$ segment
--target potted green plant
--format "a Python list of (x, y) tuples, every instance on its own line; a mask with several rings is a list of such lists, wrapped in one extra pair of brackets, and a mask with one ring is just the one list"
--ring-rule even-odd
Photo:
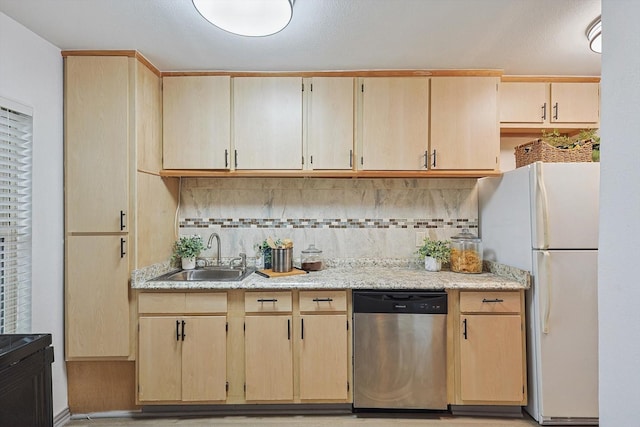
[(418, 248), (417, 253), (420, 259), (424, 259), (425, 265), (425, 269), (428, 271), (440, 271), (443, 262), (447, 262), (450, 258), (450, 242), (447, 240), (441, 240), (425, 238), (423, 242), (423, 245)]
[(191, 269), (195, 268), (195, 262), (197, 257), (205, 247), (201, 236), (197, 235), (193, 235), (189, 236), (181, 236), (174, 244), (173, 252), (174, 258), (181, 258), (182, 269)]

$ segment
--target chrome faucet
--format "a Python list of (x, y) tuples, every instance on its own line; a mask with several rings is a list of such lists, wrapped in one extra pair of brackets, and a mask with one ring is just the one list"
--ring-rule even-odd
[(229, 263), (229, 266), (233, 268), (235, 262), (240, 261), (240, 265), (239, 266), (244, 269), (246, 269), (247, 265), (246, 260), (246, 254), (244, 253), (240, 253), (238, 257), (231, 259)]
[(215, 232), (210, 235), (208, 240), (207, 249), (211, 249), (212, 247), (212, 239), (215, 237), (217, 241), (217, 265), (221, 265), (221, 244), (219, 235)]

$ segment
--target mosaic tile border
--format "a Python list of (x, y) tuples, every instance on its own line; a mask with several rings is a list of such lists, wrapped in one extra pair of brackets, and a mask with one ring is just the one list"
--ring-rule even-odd
[(179, 228), (207, 228), (211, 227), (230, 228), (262, 228), (311, 229), (417, 229), (435, 229), (461, 228), (478, 229), (477, 219), (460, 218), (450, 219), (401, 219), (389, 218), (341, 219), (316, 219), (304, 218), (300, 219), (262, 218), (185, 218), (179, 222)]

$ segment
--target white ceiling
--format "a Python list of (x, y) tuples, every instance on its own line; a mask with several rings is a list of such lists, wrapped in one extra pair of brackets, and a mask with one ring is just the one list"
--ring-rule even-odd
[(210, 70), (245, 71), (369, 70), (374, 69), (501, 69), (508, 75), (566, 75), (599, 76), (601, 69), (600, 56), (589, 50), (585, 32), (588, 26), (600, 13), (601, 0), (295, 0), (292, 22), (281, 32), (268, 37), (254, 38), (231, 35), (206, 22), (194, 8), (190, 0), (0, 0), (1, 11), (61, 49), (114, 49), (137, 50), (162, 71)]

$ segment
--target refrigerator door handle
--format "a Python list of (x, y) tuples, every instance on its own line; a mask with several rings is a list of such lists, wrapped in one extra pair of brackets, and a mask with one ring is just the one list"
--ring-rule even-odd
[[(536, 185), (538, 190), (536, 193), (538, 200), (539, 211), (537, 212), (540, 223), (540, 228), (543, 230), (537, 229), (536, 236), (536, 247), (545, 250), (549, 248), (549, 241), (548, 237), (549, 233), (548, 229), (549, 227), (548, 214), (549, 216), (548, 207), (548, 201), (546, 187), (544, 182), (543, 167), (543, 163), (536, 166)], [(543, 241), (539, 241), (541, 237)]]
[[(545, 294), (541, 296), (540, 301), (544, 304), (542, 308), (542, 332), (547, 335), (550, 331), (549, 321), (551, 306), (551, 292), (550, 255), (550, 251), (541, 251), (540, 253), (543, 259), (540, 265), (540, 277), (544, 280), (538, 280), (537, 286)], [(544, 286), (540, 285), (544, 282)]]

